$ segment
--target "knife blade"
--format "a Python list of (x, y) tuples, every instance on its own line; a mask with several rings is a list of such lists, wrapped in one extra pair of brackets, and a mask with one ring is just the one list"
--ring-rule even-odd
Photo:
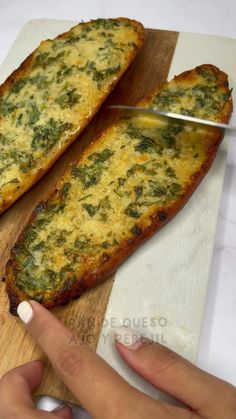
[(163, 117), (190, 122), (203, 125), (222, 129), (227, 134), (236, 136), (236, 126), (231, 126), (227, 124), (221, 123), (215, 121), (199, 118), (194, 117), (186, 115), (174, 113), (169, 111), (164, 111), (154, 110), (150, 108), (137, 107), (133, 106), (123, 105), (112, 105), (107, 108), (111, 109), (115, 109), (128, 112), (132, 112), (141, 114), (154, 116), (159, 117)]

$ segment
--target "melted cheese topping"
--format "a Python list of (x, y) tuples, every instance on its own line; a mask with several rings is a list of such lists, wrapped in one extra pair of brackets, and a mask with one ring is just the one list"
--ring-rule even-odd
[[(216, 130), (201, 128), (197, 125), (186, 124), (174, 121), (158, 122), (141, 117), (125, 117), (118, 123), (109, 128), (94, 144), (85, 151), (80, 160), (62, 180), (54, 197), (36, 209), (36, 220), (26, 228), (23, 242), (14, 251), (19, 269), (15, 272), (17, 286), (31, 297), (41, 301), (51, 298), (51, 292), (67, 287), (87, 272), (91, 272), (100, 266), (104, 258), (114, 255), (133, 236), (138, 235), (152, 223), (151, 215), (168, 208), (185, 193), (193, 178), (201, 169), (211, 145), (216, 143)], [(153, 96), (150, 101), (142, 104), (156, 108), (185, 112), (185, 105), (191, 115), (202, 116), (207, 115), (215, 119), (224, 113), (230, 96), (229, 92), (225, 87), (221, 88), (216, 77), (209, 70), (207, 74), (195, 74), (195, 79), (186, 84), (180, 84), (175, 80), (165, 86), (159, 94)]]
[(8, 88), (0, 98), (0, 205), (4, 198), (9, 198), (18, 188), (24, 188), (24, 183), (41, 168), (47, 167), (61, 148), (71, 141), (72, 133), (78, 133), (85, 125), (88, 118), (95, 112), (97, 107), (105, 98), (115, 80), (118, 79), (130, 61), (130, 56), (140, 43), (140, 36), (141, 26), (128, 20), (107, 20), (99, 19), (86, 24), (79, 24), (62, 37), (42, 42), (33, 54), (32, 61), (26, 68), (23, 75), (17, 78), (15, 82)]

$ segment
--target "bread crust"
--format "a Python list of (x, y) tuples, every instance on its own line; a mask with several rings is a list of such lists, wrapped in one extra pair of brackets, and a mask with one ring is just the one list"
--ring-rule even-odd
[[(80, 127), (67, 135), (62, 147), (57, 149), (57, 152), (53, 152), (50, 160), (47, 164), (40, 168), (35, 172), (25, 178), (23, 183), (21, 183), (20, 187), (4, 198), (0, 206), (0, 214), (4, 212), (8, 208), (21, 196), (33, 186), (50, 168), (65, 151), (77, 138), (91, 121), (100, 108), (101, 106), (125, 72), (135, 57), (137, 53), (142, 46), (145, 38), (145, 33), (143, 25), (140, 22), (127, 18), (120, 17), (114, 20), (124, 22), (130, 22), (138, 35), (137, 44), (137, 49), (131, 50), (129, 57), (125, 64), (116, 75), (116, 77), (110, 84), (109, 88), (104, 95), (101, 100), (97, 101), (97, 105), (93, 110), (89, 117), (84, 120)], [(24, 76), (28, 74), (30, 66), (37, 50), (36, 48), (22, 63), (5, 81), (0, 87), (0, 97), (12, 86), (14, 82), (20, 79)], [(68, 35), (73, 28), (73, 26), (70, 30), (62, 34), (58, 35), (55, 39), (63, 39)], [(96, 20), (92, 20), (83, 24), (84, 26), (88, 26)], [(39, 46), (40, 46), (47, 41), (42, 41)], [(0, 117), (0, 125), (1, 123), (1, 115)]]
[[(168, 207), (164, 206), (151, 214), (150, 219), (151, 221), (148, 227), (142, 228), (142, 232), (123, 240), (111, 255), (104, 252), (97, 266), (88, 265), (83, 276), (78, 277), (74, 284), (68, 288), (64, 287), (57, 292), (52, 293), (52, 298), (42, 303), (47, 309), (60, 304), (65, 304), (74, 298), (78, 298), (84, 291), (95, 286), (103, 281), (143, 243), (151, 237), (171, 220), (183, 207), (189, 199), (213, 163), (217, 150), (223, 137), (222, 131), (216, 129), (215, 134), (214, 141), (208, 149), (200, 168), (191, 178), (187, 186), (181, 195), (172, 203)], [(20, 290), (15, 283), (15, 278), (14, 271), (19, 269), (16, 259), (13, 252), (6, 268), (6, 288), (10, 302), (10, 312), (15, 315), (18, 304), (23, 300), (29, 298), (28, 294)], [(215, 67), (211, 65), (203, 65), (193, 70), (185, 72), (175, 78), (179, 81), (184, 82), (190, 82), (192, 77), (199, 69), (209, 70), (215, 72), (218, 76), (225, 92), (229, 93), (226, 73), (225, 74)], [(67, 179), (69, 171), (67, 172), (57, 186), (57, 188), (41, 203), (36, 208), (31, 217), (29, 223), (33, 222), (39, 211), (43, 209), (49, 199), (52, 199), (63, 182), (63, 179)], [(232, 111), (232, 100), (229, 98), (224, 108), (224, 112), (217, 116), (217, 120), (221, 122), (228, 122)], [(83, 152), (79, 160), (81, 160), (84, 154), (92, 151), (95, 144), (103, 139), (107, 131), (105, 131), (95, 138)], [(142, 101), (139, 105), (144, 106), (149, 103), (151, 98), (162, 90), (168, 83), (164, 83), (155, 93)], [(24, 230), (17, 241), (15, 248), (24, 242)], [(139, 224), (140, 228), (143, 225)]]

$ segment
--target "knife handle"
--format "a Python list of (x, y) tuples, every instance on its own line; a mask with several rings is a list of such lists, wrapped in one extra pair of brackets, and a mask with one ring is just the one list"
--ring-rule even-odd
[(71, 408), (73, 416), (72, 415), (73, 419), (92, 419), (92, 418), (82, 407), (77, 404), (61, 400), (61, 399), (48, 395), (39, 395), (34, 398), (34, 403), (37, 409), (43, 410), (45, 411), (52, 412), (53, 410), (58, 408), (64, 404), (68, 405)]

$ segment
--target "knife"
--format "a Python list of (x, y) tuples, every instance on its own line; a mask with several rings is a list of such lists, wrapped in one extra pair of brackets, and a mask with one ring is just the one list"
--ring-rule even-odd
[(92, 419), (88, 412), (85, 411), (82, 407), (77, 404), (66, 401), (66, 402), (53, 396), (45, 395), (39, 395), (34, 398), (34, 403), (36, 408), (43, 411), (52, 412), (61, 407), (65, 404), (69, 406), (70, 407), (72, 411), (72, 415), (73, 419)]
[(111, 109), (115, 109), (124, 111), (128, 112), (132, 112), (142, 114), (160, 117), (165, 117), (180, 120), (186, 121), (203, 125), (219, 128), (223, 130), (226, 133), (230, 135), (236, 135), (236, 127), (234, 126), (229, 126), (228, 124), (220, 123), (215, 121), (199, 118), (194, 117), (186, 115), (180, 114), (175, 113), (167, 111), (161, 111), (155, 110), (148, 108), (139, 107), (124, 105), (112, 105), (107, 108)]

